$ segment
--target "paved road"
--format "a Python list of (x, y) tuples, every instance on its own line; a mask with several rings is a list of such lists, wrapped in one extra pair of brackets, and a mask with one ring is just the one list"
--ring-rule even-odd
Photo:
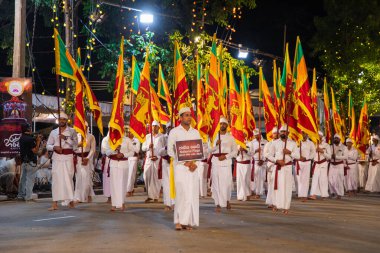
[(35, 203), (27, 203), (11, 201), (0, 203), (0, 253), (11, 252), (17, 253), (26, 252), (103, 252), (178, 252), (230, 252), (342, 252), (380, 252), (380, 195), (361, 195), (357, 197), (338, 200), (311, 201), (304, 203), (293, 199), (290, 215), (286, 216), (280, 213), (274, 213), (266, 208), (263, 200), (244, 202), (233, 201), (233, 210), (215, 214), (212, 199), (208, 198), (201, 201), (200, 214), (200, 227), (192, 231), (173, 231), (173, 213), (164, 211), (161, 203), (143, 204), (144, 196), (140, 195), (128, 199), (128, 209), (122, 213), (110, 213), (104, 197), (97, 196), (94, 203), (80, 205), (74, 211), (63, 208), (56, 212), (48, 212), (47, 209), (50, 205), (50, 199), (39, 200)]

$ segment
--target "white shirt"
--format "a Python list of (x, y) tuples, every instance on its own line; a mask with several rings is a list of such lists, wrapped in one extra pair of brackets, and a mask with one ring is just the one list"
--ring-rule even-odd
[[(285, 146), (285, 142), (280, 139), (273, 141), (273, 143), (270, 148), (269, 154), (270, 160), (274, 160), (275, 161), (279, 160), (283, 160), (284, 156), (283, 149), (284, 151)], [(287, 142), (286, 149), (290, 151), (292, 153), (289, 155), (285, 155), (285, 163), (287, 163), (293, 161), (293, 159), (299, 159), (300, 157), (299, 149), (297, 146), (296, 142), (288, 138)]]
[[(221, 153), (226, 153), (226, 159), (232, 159), (232, 158), (237, 156), (238, 150), (237, 145), (233, 137), (230, 133), (225, 133), (227, 134), (220, 134), (221, 146)], [(216, 143), (219, 139), (219, 134), (218, 136), (214, 141), (214, 146), (212, 149), (210, 146), (210, 152), (214, 154), (219, 154), (219, 145), (216, 145)]]
[[(161, 156), (160, 155), (159, 152), (163, 150), (161, 149), (165, 149), (166, 145), (165, 139), (163, 134), (159, 133), (157, 135), (153, 136), (153, 155), (157, 157)], [(149, 147), (151, 143), (151, 134), (148, 134), (147, 133), (145, 142), (142, 145), (142, 151), (146, 152), (146, 157), (148, 158), (152, 157), (152, 153), (150, 148)]]
[(137, 155), (140, 151), (141, 144), (138, 139), (134, 137), (131, 139), (128, 137), (132, 142), (133, 148), (133, 150)]
[(360, 157), (360, 156), (357, 150), (357, 149), (352, 146), (351, 149), (346, 148), (348, 149), (346, 150), (347, 154), (347, 164), (354, 163), (361, 158)]
[(182, 165), (186, 162), (178, 162), (177, 158), (176, 153), (175, 145), (177, 141), (193, 140), (197, 140), (202, 138), (201, 137), (198, 130), (195, 129), (191, 127), (187, 130), (181, 125), (179, 125), (171, 130), (169, 135), (168, 140), (167, 152), (169, 156), (175, 159), (177, 165), (178, 164), (182, 164)]
[(106, 150), (109, 140), (109, 136), (108, 134), (102, 139), (101, 146), (101, 153), (102, 155), (106, 155)]
[[(76, 149), (78, 144), (77, 135), (77, 134), (73, 128), (67, 127), (60, 133), (65, 136), (67, 140), (61, 139), (61, 145), (62, 149)], [(49, 136), (47, 143), (47, 150), (52, 151), (54, 150), (54, 146), (60, 146), (59, 129), (60, 128), (55, 128), (57, 129), (52, 130)]]
[(264, 158), (273, 163), (276, 163), (276, 160), (275, 162), (274, 157), (271, 157), (270, 154), (271, 146), (272, 146), (274, 141), (276, 140), (274, 138), (273, 140), (266, 143), (264, 147), (263, 154), (264, 152)]
[[(368, 156), (370, 154), (372, 155), (371, 160), (375, 160), (380, 159), (380, 144), (376, 145), (378, 146), (372, 145), (368, 148), (367, 152)], [(371, 152), (372, 149), (372, 154)]]
[[(127, 138), (128, 137), (123, 137), (122, 143), (120, 149), (120, 153), (122, 153), (123, 154), (125, 158), (134, 156), (134, 150), (133, 145), (131, 139)], [(118, 151), (114, 150), (112, 150), (110, 146), (109, 141), (107, 141), (105, 149), (105, 152), (107, 156), (113, 155), (118, 153)]]
[(333, 159), (330, 161), (335, 162), (340, 162), (346, 160), (347, 160), (347, 150), (346, 146), (341, 143), (340, 142), (338, 146), (334, 144), (333, 144), (331, 148), (333, 153), (334, 155), (335, 153), (335, 160)]
[(323, 140), (320, 144), (315, 147), (323, 149), (323, 153), (320, 153), (316, 152), (314, 157), (314, 161), (320, 161), (325, 159), (327, 160), (331, 159), (331, 156), (332, 154), (330, 145)]
[[(86, 145), (87, 146), (83, 147), (83, 153), (88, 152), (90, 153), (85, 157), (91, 160), (93, 157), (95, 153), (96, 147), (96, 142), (95, 138), (91, 133), (87, 132), (86, 137)], [(82, 136), (79, 134), (77, 134), (78, 142), (81, 143), (82, 141)], [(78, 148), (74, 151), (77, 153), (81, 153), (82, 152), (82, 148), (80, 147), (76, 147)]]
[(315, 157), (316, 151), (316, 150), (315, 146), (313, 142), (307, 139), (306, 141), (301, 141), (300, 144), (301, 155), (299, 155), (303, 157), (307, 160), (311, 160)]
[(260, 142), (256, 139), (253, 140), (248, 144), (250, 148), (250, 150), (253, 155), (254, 160), (258, 162), (259, 160), (264, 161), (264, 148), (267, 142), (268, 141), (263, 138), (261, 138)]

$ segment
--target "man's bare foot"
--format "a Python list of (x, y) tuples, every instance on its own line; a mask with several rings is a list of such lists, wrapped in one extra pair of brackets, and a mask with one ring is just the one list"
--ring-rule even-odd
[(274, 205), (272, 209), (273, 212), (277, 212), (278, 210)]
[(47, 210), (50, 211), (54, 211), (58, 210), (58, 206), (55, 202), (55, 204), (51, 204), (53, 205)]
[(186, 228), (185, 229), (189, 231), (190, 231), (194, 229), (190, 226), (186, 226)]
[(165, 206), (164, 211), (171, 211), (173, 209), (169, 206)]
[(132, 192), (127, 192), (127, 197), (131, 197), (132, 196)]
[(73, 202), (72, 200), (69, 204), (69, 208), (75, 208), (74, 200)]
[(260, 197), (260, 195), (253, 195), (254, 200), (255, 199), (259, 199)]
[(115, 206), (112, 206), (110, 210), (111, 212), (115, 212), (117, 210)]
[(181, 224), (177, 223), (176, 225), (175, 223), (175, 230), (179, 231), (183, 229), (182, 228)]
[(282, 211), (284, 215), (288, 215), (289, 214), (289, 210), (284, 210)]
[(215, 212), (220, 213), (221, 211), (221, 207), (218, 205), (217, 207), (216, 205)]
[(313, 195), (308, 198), (308, 199), (312, 200), (316, 200), (317, 199), (316, 195)]
[(88, 196), (88, 201), (86, 202), (91, 203), (92, 203), (93, 199), (92, 200), (92, 196)]
[(267, 206), (267, 208), (271, 209), (275, 206), (272, 205), (268, 205), (270, 206)]
[(302, 202), (307, 202), (307, 198), (304, 197), (302, 198), (301, 199)]
[(250, 201), (250, 196), (247, 196), (247, 201)]
[(337, 199), (341, 199), (341, 196), (337, 195)]
[(147, 198), (145, 201), (145, 203), (148, 203), (152, 201), (152, 199), (151, 198)]
[(125, 211), (126, 210), (126, 206), (124, 202), (121, 209), (121, 211)]
[(232, 208), (232, 207), (229, 201), (227, 201), (227, 205), (226, 209), (229, 210), (233, 209)]

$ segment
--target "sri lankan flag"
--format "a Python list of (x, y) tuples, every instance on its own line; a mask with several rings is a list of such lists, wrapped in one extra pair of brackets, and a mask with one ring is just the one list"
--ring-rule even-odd
[(334, 129), (335, 133), (339, 135), (342, 143), (344, 143), (345, 139), (345, 137), (342, 130), (342, 121), (339, 112), (339, 110), (336, 103), (335, 96), (334, 92), (332, 87), (330, 87), (331, 91), (332, 112), (332, 116)]
[(192, 119), (192, 126), (194, 127), (196, 124), (194, 112), (190, 97), (188, 86), (183, 65), (182, 60), (179, 49), (178, 43), (175, 41), (174, 56), (174, 112), (174, 116), (176, 120), (176, 126), (180, 125), (179, 124), (179, 120), (178, 113), (181, 109), (185, 107), (189, 107), (191, 111)]
[(151, 88), (150, 92), (151, 98), (151, 110), (153, 119), (160, 123), (160, 124), (165, 125), (169, 122), (170, 122), (170, 117), (165, 111), (154, 88), (156, 86), (151, 82), (150, 88)]
[(315, 111), (312, 104), (311, 94), (305, 58), (299, 37), (297, 35), (296, 51), (295, 58), (294, 75), (296, 78), (296, 93), (298, 97), (297, 101), (298, 115), (298, 128), (304, 132), (308, 134), (309, 138), (315, 143), (317, 143), (319, 139), (318, 130), (317, 123), (316, 125)]
[(237, 84), (234, 77), (231, 61), (229, 64), (229, 78), (230, 84), (229, 101), (230, 109), (231, 129), (231, 133), (234, 138), (236, 143), (243, 148), (246, 149), (245, 138), (243, 129), (242, 116), (242, 112), (240, 107), (241, 103), (241, 98), (238, 85)]
[(368, 106), (365, 97), (363, 103), (361, 110), (358, 124), (357, 129), (355, 141), (356, 142), (356, 146), (363, 157), (365, 155), (367, 147), (368, 147), (370, 137), (368, 125)]
[(172, 115), (172, 109), (173, 103), (172, 105), (172, 100), (167, 82), (166, 82), (163, 71), (161, 65), (162, 64), (159, 64), (159, 68), (158, 85), (158, 97), (159, 97), (166, 101), (167, 108), (170, 116)]
[(291, 68), (290, 63), (288, 48), (288, 44), (287, 42), (286, 47), (284, 63), (281, 80), (281, 86), (284, 91), (285, 89), (285, 99), (284, 97), (285, 103), (285, 122), (288, 125), (289, 137), (290, 138), (298, 143), (299, 143), (302, 138), (302, 136), (298, 127), (297, 120), (297, 111), (296, 104), (297, 98), (294, 93), (293, 81), (292, 72)]
[(221, 103), (220, 99), (219, 82), (219, 76), (218, 74), (220, 70), (218, 68), (218, 60), (216, 46), (216, 34), (214, 34), (211, 50), (210, 57), (209, 71), (208, 80), (208, 84), (210, 89), (210, 93), (208, 99), (208, 105), (207, 109), (209, 113), (210, 117), (210, 125), (209, 134), (210, 142), (213, 143), (220, 129), (220, 125), (219, 123), (221, 115), (220, 103)]
[(203, 141), (203, 142), (207, 142), (208, 140), (209, 124), (209, 120), (208, 115), (206, 112), (206, 95), (204, 86), (202, 82), (202, 70), (201, 66), (198, 61), (198, 55), (196, 59), (197, 75), (197, 128), (200, 134)]
[[(99, 104), (95, 96), (86, 79), (83, 74), (81, 69), (71, 55), (67, 49), (66, 51), (65, 45), (62, 40), (57, 30), (58, 29), (54, 29), (55, 51), (56, 74), (69, 78), (76, 82), (80, 82), (84, 88), (84, 93), (88, 100), (89, 106), (92, 111), (94, 118), (97, 123), (100, 132), (103, 136), (102, 112)], [(80, 53), (78, 56), (80, 57)]]
[(313, 70), (313, 75), (311, 91), (311, 103), (314, 114), (315, 120), (316, 118), (316, 124), (318, 130), (319, 128), (319, 124), (318, 109), (318, 105), (317, 88), (316, 71), (315, 67)]
[(120, 46), (120, 52), (118, 60), (118, 64), (116, 76), (116, 81), (115, 81), (113, 98), (112, 111), (110, 120), (109, 137), (109, 144), (112, 150), (116, 150), (117, 147), (122, 144), (122, 142), (124, 135), (124, 97), (125, 93), (124, 66), (124, 60), (123, 56), (124, 48), (124, 38), (122, 36)]
[(130, 132), (142, 143), (144, 142), (146, 137), (147, 131), (146, 125), (151, 123), (152, 119), (151, 108), (151, 96), (150, 73), (150, 65), (148, 60), (149, 56), (147, 52), (143, 69), (141, 76), (136, 98), (136, 103), (130, 119)]
[(351, 90), (349, 90), (349, 95), (348, 112), (348, 116), (351, 121), (351, 127), (349, 135), (349, 137), (354, 143), (355, 146), (356, 144), (356, 126), (355, 111), (354, 109), (352, 97)]
[[(285, 106), (283, 92), (281, 86), (281, 70), (278, 66), (277, 71), (274, 70), (274, 78), (275, 76), (277, 77), (273, 80), (277, 80), (273, 83), (274, 102), (274, 106), (277, 113), (277, 119), (278, 127), (279, 127), (285, 123), (285, 115), (284, 110), (285, 112)], [(274, 59), (274, 67), (276, 67), (276, 63)]]
[(74, 128), (81, 136), (83, 147), (87, 146), (86, 145), (86, 132), (87, 134), (85, 123), (85, 116), (84, 101), (84, 97), (83, 86), (81, 82), (77, 81), (75, 87), (75, 105), (74, 124)]
[(131, 90), (136, 96), (140, 82), (140, 77), (141, 73), (136, 60), (135, 56), (132, 55), (132, 67), (131, 74)]
[(324, 126), (325, 132), (326, 142), (329, 143), (331, 142), (332, 134), (330, 126), (330, 108), (328, 90), (326, 76), (324, 79)]
[(261, 103), (262, 101), (264, 108), (264, 114), (265, 124), (266, 134), (268, 141), (271, 141), (273, 138), (272, 130), (277, 124), (276, 112), (273, 103), (271, 95), (261, 67), (260, 66), (259, 73), (259, 99)]
[(220, 108), (220, 112), (221, 116), (227, 117), (227, 76), (226, 69), (223, 64), (223, 48), (222, 44), (220, 44), (217, 49), (217, 55), (218, 55), (217, 59), (218, 71), (217, 70), (219, 89), (218, 87), (219, 92)]
[(241, 79), (242, 77), (241, 85), (241, 89), (242, 104), (241, 102), (242, 110), (242, 120), (244, 133), (245, 133), (248, 140), (252, 140), (254, 136), (253, 135), (253, 131), (256, 127), (256, 126), (253, 109), (249, 91), (249, 87), (248, 78), (243, 69), (241, 69)]

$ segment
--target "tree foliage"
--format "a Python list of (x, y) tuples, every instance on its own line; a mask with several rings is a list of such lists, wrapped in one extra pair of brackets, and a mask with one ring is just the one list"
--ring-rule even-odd
[(323, 17), (317, 17), (315, 20), (317, 31), (313, 39), (312, 44), (314, 51), (319, 57), (327, 74), (329, 84), (333, 86), (337, 96), (337, 100), (344, 104), (347, 104), (348, 90), (351, 88), (355, 105), (355, 109), (359, 110), (365, 96), (369, 104), (369, 113), (373, 114), (380, 111), (380, 14), (380, 2), (376, 0), (325, 0), (324, 5), (327, 15)]

